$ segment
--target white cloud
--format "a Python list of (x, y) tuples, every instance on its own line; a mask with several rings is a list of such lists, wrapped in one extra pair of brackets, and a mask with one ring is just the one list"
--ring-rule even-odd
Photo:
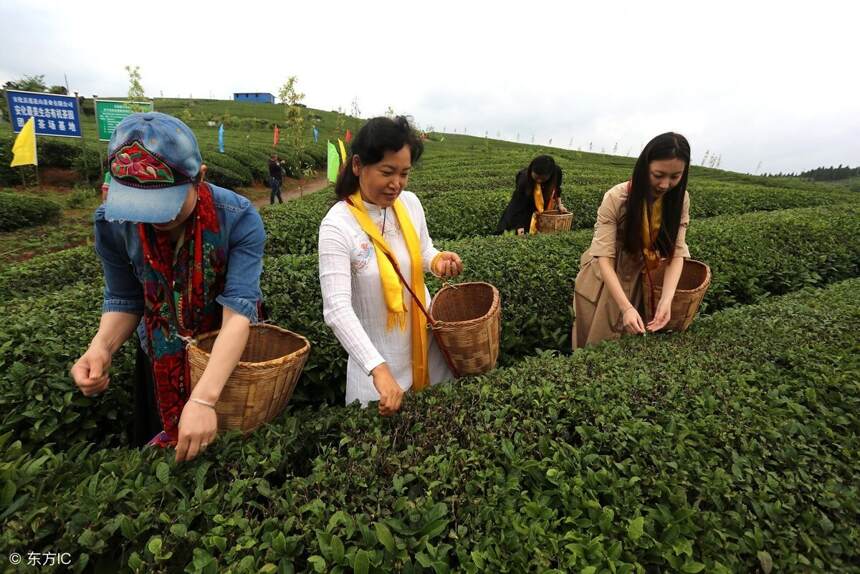
[(706, 149), (723, 154), (722, 167), (739, 170), (794, 171), (837, 163), (860, 165), (860, 76), (856, 72), (856, 29), (860, 8), (846, 2), (666, 2), (657, 6), (641, 2), (562, 3), (537, 1), (508, 4), (442, 0), (433, 2), (222, 3), (153, 1), (135, 5), (100, 0), (77, 5), (49, 0), (6, 0), (0, 7), (0, 82), (27, 74), (45, 74), (48, 83), (63, 83), (67, 73), (71, 87), (85, 94), (122, 95), (127, 89), (126, 64), (139, 64), (148, 95), (230, 98), (233, 91), (275, 91), (288, 76), (297, 75), (310, 107), (347, 109), (357, 95), (363, 115), (382, 114), (388, 106), (413, 115), (422, 124), (506, 137), (545, 143), (551, 136), (555, 145), (612, 149), (637, 154), (642, 143), (661, 131), (674, 130), (689, 136), (697, 161)]

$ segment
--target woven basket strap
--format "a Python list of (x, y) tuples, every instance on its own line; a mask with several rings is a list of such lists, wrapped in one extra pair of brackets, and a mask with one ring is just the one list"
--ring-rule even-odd
[(460, 378), (460, 373), (453, 362), (446, 347), (441, 340), (435, 328), (436, 323), (411, 288), (409, 284), (402, 275), (397, 262), (387, 250), (383, 250), (391, 263), (398, 277), (403, 285), (411, 295), (414, 302), (425, 316), (438, 345), (444, 356), (449, 368), (456, 378)]

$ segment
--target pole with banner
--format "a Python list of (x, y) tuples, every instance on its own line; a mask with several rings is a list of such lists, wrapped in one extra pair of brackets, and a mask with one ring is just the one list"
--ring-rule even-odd
[[(39, 185), (38, 163), (37, 154), (37, 148), (35, 132), (35, 119), (31, 117), (16, 137), (12, 148), (13, 158), (10, 167), (33, 165), (35, 169), (37, 188)], [(22, 184), (27, 185), (26, 177), (22, 171)]]

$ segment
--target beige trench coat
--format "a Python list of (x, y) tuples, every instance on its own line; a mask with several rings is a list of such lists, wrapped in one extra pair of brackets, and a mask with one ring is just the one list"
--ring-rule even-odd
[[(644, 264), (641, 254), (634, 256), (623, 250), (622, 245), (623, 238), (619, 232), (626, 216), (626, 202), (628, 194), (628, 181), (615, 186), (605, 193), (597, 214), (594, 234), (591, 246), (581, 257), (580, 270), (575, 280), (574, 299), (575, 319), (572, 332), (573, 349), (607, 340), (619, 338), (624, 331), (621, 309), (604, 286), (597, 258), (602, 257), (615, 258), (615, 269), (622, 287), (631, 304), (635, 306), (644, 317), (642, 290), (642, 272)], [(674, 256), (691, 257), (685, 238), (689, 220), (689, 193), (685, 193)]]

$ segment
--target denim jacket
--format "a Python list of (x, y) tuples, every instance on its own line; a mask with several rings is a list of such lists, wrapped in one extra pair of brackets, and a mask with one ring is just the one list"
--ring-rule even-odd
[[(213, 199), (226, 249), (227, 271), (224, 291), (215, 299), (218, 303), (248, 318), (251, 323), (258, 322), (257, 309), (262, 297), (260, 285), (264, 247), (266, 237), (261, 217), (249, 200), (229, 190), (210, 184), (213, 194)], [(136, 223), (129, 222), (110, 222), (105, 219), (105, 209), (103, 204), (95, 211), (95, 248), (100, 258), (104, 272), (105, 285), (102, 312), (121, 312), (142, 315), (144, 310), (143, 281), (143, 253)], [(146, 351), (144, 326), (142, 320), (136, 330)]]

